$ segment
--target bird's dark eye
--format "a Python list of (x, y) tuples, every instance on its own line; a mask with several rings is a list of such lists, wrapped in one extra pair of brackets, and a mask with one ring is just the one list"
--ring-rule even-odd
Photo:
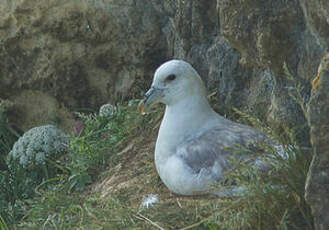
[(172, 81), (176, 79), (176, 75), (172, 74), (170, 75), (165, 79), (168, 81)]

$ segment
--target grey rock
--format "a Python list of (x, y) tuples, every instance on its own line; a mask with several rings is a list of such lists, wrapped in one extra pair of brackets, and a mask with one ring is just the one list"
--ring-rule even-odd
[(329, 188), (329, 147), (328, 143), (329, 137), (329, 122), (328, 118), (329, 110), (329, 52), (323, 58), (319, 68), (317, 78), (313, 81), (313, 85), (311, 98), (307, 108), (308, 108), (307, 113), (308, 120), (311, 132), (311, 139), (313, 150), (313, 158), (307, 178), (305, 198), (311, 206), (313, 215), (315, 219), (315, 225), (316, 229), (321, 230), (329, 229), (329, 198), (328, 194)]
[[(33, 2), (25, 0), (21, 1), (0, 1), (0, 97), (5, 99), (10, 98), (14, 99), (20, 97), (21, 92), (28, 90), (32, 92), (38, 91), (57, 101), (61, 108), (54, 110), (54, 116), (68, 110), (74, 111), (79, 108), (96, 108), (105, 103), (130, 97), (139, 96), (145, 77), (152, 75), (153, 71), (167, 56), (167, 43), (162, 31), (162, 16), (153, 8), (153, 4), (148, 1), (96, 1), (90, 0), (66, 1), (46, 1), (38, 0)], [(13, 122), (20, 121), (20, 125), (27, 129), (41, 124), (30, 122), (19, 115), (32, 113), (18, 104), (12, 114)], [(26, 104), (34, 104), (32, 100), (26, 100)], [(64, 129), (68, 129), (66, 124)]]

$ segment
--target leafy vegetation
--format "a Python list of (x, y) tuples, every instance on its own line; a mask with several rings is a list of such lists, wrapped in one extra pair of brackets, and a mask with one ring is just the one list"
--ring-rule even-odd
[(12, 148), (13, 145), (20, 135), (19, 134), (10, 124), (9, 126), (8, 119), (6, 113), (6, 105), (0, 101), (0, 171), (1, 169), (5, 169), (7, 168), (6, 163), (6, 157)]
[[(231, 160), (235, 169), (226, 175), (228, 181), (233, 181), (237, 184), (244, 187), (244, 192), (243, 196), (233, 199), (225, 200), (221, 202), (223, 208), (225, 212), (216, 212), (214, 217), (220, 222), (223, 229), (313, 229), (313, 224), (311, 211), (304, 198), (304, 188), (309, 166), (311, 160), (311, 156), (308, 148), (301, 148), (296, 141), (295, 132), (287, 129), (284, 133), (279, 135), (257, 119), (251, 117), (240, 111), (236, 111), (242, 118), (247, 120), (259, 129), (270, 136), (274, 137), (274, 141), (279, 144), (281, 148), (274, 147), (269, 145), (259, 144), (256, 148), (265, 150), (265, 154), (261, 152), (250, 153), (262, 158), (263, 163), (269, 167), (268, 171), (264, 174), (260, 173), (257, 167), (252, 167), (245, 162)], [(236, 147), (235, 152), (240, 153), (249, 151), (240, 147)], [(222, 185), (217, 186), (223, 189)]]
[(123, 124), (127, 122), (135, 123), (127, 117), (127, 109), (130, 107), (121, 107), (121, 109), (114, 114), (108, 116), (93, 114), (86, 115), (79, 113), (77, 113), (81, 123), (77, 123), (76, 125), (80, 126), (77, 133), (73, 134), (72, 138), (70, 142), (69, 161), (67, 167), (70, 171), (69, 184), (70, 182), (70, 189), (75, 188), (80, 191), (84, 190), (85, 185), (92, 182), (92, 177), (97, 175), (108, 163), (114, 164), (118, 160), (115, 154), (109, 154), (115, 150), (116, 144), (123, 140), (127, 135), (128, 137), (130, 131)]
[[(51, 191), (57, 194), (70, 194), (76, 190), (80, 191), (84, 190), (85, 186), (91, 183), (108, 164), (113, 165), (119, 158), (113, 152), (119, 147), (118, 143), (124, 144), (127, 137), (137, 131), (137, 125), (144, 119), (141, 117), (132, 117), (128, 110), (135, 110), (136, 104), (135, 107), (129, 106), (122, 106), (116, 113), (109, 116), (94, 114), (85, 115), (83, 114), (78, 114), (80, 125), (78, 132), (73, 133), (68, 145), (68, 153), (61, 158), (57, 159), (46, 158), (47, 164), (28, 164), (34, 167), (22, 167), (19, 160), (7, 158), (8, 153), (13, 146), (14, 140), (6, 149), (2, 157), (6, 170), (0, 171), (0, 187), (1, 223), (4, 226), (15, 226), (21, 219), (24, 215), (27, 207), (30, 207), (34, 197), (43, 195), (43, 199)], [(30, 147), (32, 156), (36, 155)], [(130, 123), (129, 127), (123, 124)], [(5, 137), (7, 142), (10, 139)], [(23, 141), (25, 145), (27, 141)]]
[[(266, 152), (264, 160), (272, 167), (267, 175), (257, 174), (254, 168), (240, 162), (236, 165), (238, 169), (227, 175), (228, 179), (247, 188), (243, 196), (227, 199), (218, 199), (211, 197), (185, 197), (171, 194), (158, 177), (153, 162), (154, 143), (163, 112), (162, 108), (155, 108), (148, 116), (140, 116), (136, 110), (136, 102), (118, 106), (116, 113), (111, 116), (100, 116), (96, 114), (78, 114), (79, 121), (70, 141), (68, 154), (54, 163), (58, 169), (57, 175), (44, 181), (34, 189), (34, 196), (16, 197), (6, 210), (16, 210), (11, 218), (0, 218), (0, 229), (148, 229), (274, 229), (314, 229), (309, 209), (304, 199), (304, 185), (310, 160), (304, 149), (296, 142), (294, 131), (289, 130), (278, 135), (258, 120), (238, 111), (237, 115), (242, 122), (252, 124), (271, 136), (276, 142), (281, 144), (285, 150), (284, 155), (277, 153), (277, 149), (261, 146)], [(142, 206), (142, 200), (148, 194), (159, 194), (159, 202), (147, 209)], [(6, 187), (16, 191), (22, 191), (14, 185)], [(220, 189), (222, 185), (215, 185)], [(14, 191), (7, 191), (8, 195)]]
[(7, 223), (8, 222), (12, 222), (14, 216), (18, 215), (19, 211), (14, 204), (16, 199), (19, 197), (24, 196), (18, 182), (17, 184), (15, 178), (13, 174), (12, 170), (8, 169), (7, 162), (6, 164), (7, 155), (11, 149), (13, 145), (18, 138), (19, 134), (8, 122), (6, 111), (6, 103), (1, 101), (0, 104), (0, 229), (9, 229)]

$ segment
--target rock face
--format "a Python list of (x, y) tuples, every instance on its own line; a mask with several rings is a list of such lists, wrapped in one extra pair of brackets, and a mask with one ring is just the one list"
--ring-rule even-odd
[[(218, 108), (220, 113), (225, 114), (230, 113), (232, 107), (236, 107), (256, 116), (271, 124), (279, 130), (286, 127), (302, 129), (297, 138), (304, 145), (309, 145), (309, 130), (306, 125), (305, 110), (302, 105), (307, 103), (310, 97), (311, 85), (321, 59), (329, 48), (329, 0), (216, 0), (193, 1), (155, 0), (64, 0), (54, 1), (34, 0), (0, 0), (0, 98), (11, 100), (15, 105), (11, 117), (13, 122), (25, 130), (47, 123), (54, 118), (63, 120), (61, 127), (67, 130), (72, 122), (71, 112), (84, 108), (96, 108), (107, 102), (113, 103), (127, 98), (140, 97), (140, 92), (150, 84), (155, 67), (170, 58), (181, 58), (191, 62), (205, 81), (210, 92), (216, 91), (219, 103)], [(297, 103), (291, 95), (291, 89), (298, 85), (302, 86), (302, 102)], [(319, 128), (310, 121), (319, 115), (314, 113), (308, 115), (313, 131)], [(42, 98), (39, 106), (34, 102), (38, 97)]]
[[(0, 98), (14, 100), (26, 91), (46, 94), (47, 98), (57, 103), (43, 123), (32, 122), (28, 119), (20, 118), (20, 113), (43, 116), (43, 112), (28, 110), (17, 104), (17, 109), (14, 113), (15, 122), (24, 129), (43, 124), (52, 117), (58, 117), (80, 108), (95, 108), (107, 102), (114, 103), (123, 98), (139, 96), (141, 89), (146, 88), (151, 80), (154, 69), (161, 63), (170, 58), (181, 58), (190, 62), (201, 74), (211, 92), (216, 91), (220, 104), (220, 112), (224, 114), (231, 111), (231, 107), (238, 107), (277, 126), (288, 127), (302, 126), (306, 121), (300, 106), (290, 97), (288, 88), (301, 83), (304, 87), (303, 95), (307, 101), (310, 91), (310, 81), (316, 72), (316, 68), (324, 51), (328, 47), (327, 4), (325, 0), (320, 1), (248, 0), (171, 1), (147, 0), (133, 1), (105, 0), (101, 1), (89, 0), (67, 1), (62, 0), (54, 2), (38, 0), (33, 3), (27, 0), (15, 0), (13, 1), (1, 1), (0, 12), (1, 17), (0, 30)], [(283, 69), (284, 62), (295, 79), (296, 83), (288, 79)], [(25, 108), (30, 108), (34, 102), (32, 98), (24, 100)], [(62, 118), (65, 127), (72, 121)], [(308, 139), (304, 129), (304, 141)]]
[[(64, 122), (60, 125), (68, 128), (66, 123), (70, 123), (70, 119), (63, 118), (61, 114), (83, 108), (96, 108), (100, 105), (130, 96), (140, 95), (138, 82), (144, 81), (145, 76), (150, 76), (154, 69), (167, 57), (167, 46), (166, 41), (161, 32), (161, 15), (155, 14), (152, 5), (145, 3), (148, 1), (115, 1), (111, 0), (103, 1), (86, 0), (70, 1), (62, 0), (56, 1), (0, 0), (0, 98), (10, 99), (16, 104), (13, 117), (18, 118), (13, 121), (26, 130), (35, 126), (49, 123), (52, 117), (60, 117)], [(40, 121), (32, 121), (25, 116), (31, 117), (36, 114), (44, 117), (45, 114), (35, 106), (34, 97), (25, 97), (26, 90), (29, 90), (29, 95), (36, 94), (45, 94), (48, 100), (56, 102), (44, 119)], [(24, 97), (24, 107), (15, 99)], [(50, 103), (49, 107), (55, 103)]]
[(313, 148), (313, 160), (308, 175), (306, 186), (306, 192), (305, 196), (312, 208), (312, 211), (315, 218), (316, 229), (320, 229), (322, 230), (329, 229), (329, 198), (328, 194), (329, 188), (329, 147), (328, 143), (329, 137), (329, 118), (328, 120), (329, 109), (329, 52), (323, 58), (318, 70), (317, 78), (313, 82), (312, 93), (310, 101), (308, 105), (308, 115), (307, 113), (308, 121), (311, 129), (311, 141)]

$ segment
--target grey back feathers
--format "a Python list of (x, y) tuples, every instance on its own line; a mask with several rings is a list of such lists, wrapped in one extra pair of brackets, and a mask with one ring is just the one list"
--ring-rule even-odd
[[(222, 172), (230, 168), (230, 166), (227, 157), (232, 154), (232, 147), (237, 146), (253, 149), (255, 147), (251, 144), (257, 141), (262, 141), (266, 138), (261, 133), (249, 127), (231, 122), (225, 122), (217, 125), (208, 130), (204, 130), (192, 137), (187, 138), (184, 142), (177, 146), (177, 154), (193, 171), (193, 173), (198, 174), (203, 169), (208, 168), (210, 173), (216, 181), (218, 181), (223, 178)], [(215, 165), (219, 165), (221, 170), (216, 170)]]

